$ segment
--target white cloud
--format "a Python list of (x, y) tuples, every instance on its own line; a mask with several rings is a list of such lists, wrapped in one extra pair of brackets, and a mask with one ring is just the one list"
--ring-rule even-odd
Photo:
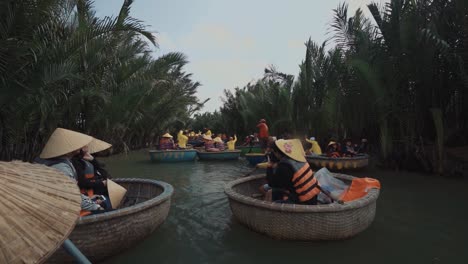
[(190, 34), (180, 39), (180, 43), (192, 49), (200, 49), (210, 51), (245, 53), (250, 51), (255, 48), (255, 41), (252, 37), (243, 35), (237, 34), (225, 26), (213, 24), (203, 24), (195, 26)]

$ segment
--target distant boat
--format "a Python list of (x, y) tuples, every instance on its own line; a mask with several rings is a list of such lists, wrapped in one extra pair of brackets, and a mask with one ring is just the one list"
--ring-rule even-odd
[(266, 161), (266, 158), (264, 153), (249, 153), (245, 154), (246, 161), (248, 161), (250, 165), (255, 166), (258, 164), (263, 162)]
[(198, 156), (200, 160), (237, 160), (240, 156), (241, 152), (240, 150), (218, 151), (220, 152), (207, 152), (202, 150), (198, 150)]
[(237, 149), (241, 150), (241, 155), (243, 156), (247, 153), (263, 153), (263, 149), (258, 145), (253, 145), (255, 146), (236, 146), (236, 150)]
[(349, 170), (360, 169), (368, 166), (369, 160), (369, 155), (365, 154), (357, 155), (353, 157), (344, 157), (334, 158), (328, 157), (324, 155), (307, 155), (305, 156), (308, 162), (312, 167), (319, 168), (325, 167), (330, 170), (338, 171), (343, 170)]
[(160, 162), (176, 162), (191, 161), (195, 160), (195, 159), (197, 155), (197, 151), (194, 149), (188, 149), (184, 150), (149, 150), (150, 159), (153, 161)]

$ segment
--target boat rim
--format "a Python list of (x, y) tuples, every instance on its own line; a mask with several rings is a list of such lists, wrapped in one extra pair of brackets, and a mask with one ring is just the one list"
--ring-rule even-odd
[(159, 153), (172, 152), (170, 153), (175, 152), (195, 152), (198, 150), (194, 149), (179, 149), (175, 150), (148, 150), (149, 153)]
[[(258, 175), (255, 175), (238, 179), (228, 183), (225, 186), (225, 192), (228, 197), (238, 202), (253, 206), (280, 212), (305, 213), (326, 213), (344, 211), (357, 209), (368, 205), (376, 201), (379, 195), (380, 191), (379, 189), (373, 188), (363, 197), (357, 200), (340, 204), (336, 203), (319, 205), (306, 205), (294, 204), (274, 203), (256, 199), (239, 193), (234, 191), (233, 187), (246, 182), (266, 178), (262, 173)], [(331, 173), (336, 177), (341, 179), (350, 180), (355, 177), (349, 175), (336, 173)]]
[(156, 180), (151, 179), (135, 178), (117, 178), (113, 179), (116, 183), (123, 182), (139, 183), (156, 185), (163, 188), (163, 192), (157, 196), (146, 201), (127, 207), (99, 214), (91, 215), (80, 217), (77, 221), (77, 225), (104, 221), (115, 218), (140, 212), (146, 209), (163, 203), (170, 199), (172, 195), (174, 190), (173, 186), (168, 183)]
[(246, 153), (245, 156), (261, 157), (265, 156), (265, 153)]
[(198, 153), (207, 154), (217, 154), (232, 153), (238, 153), (242, 152), (240, 150), (236, 150), (222, 151), (215, 151), (211, 152), (196, 150)]
[(364, 155), (359, 155), (352, 157), (343, 157), (335, 158), (329, 157), (322, 155), (305, 155), (306, 159), (326, 160), (331, 161), (329, 160), (337, 161), (354, 160), (358, 160), (369, 159), (369, 155), (367, 154), (362, 154)]

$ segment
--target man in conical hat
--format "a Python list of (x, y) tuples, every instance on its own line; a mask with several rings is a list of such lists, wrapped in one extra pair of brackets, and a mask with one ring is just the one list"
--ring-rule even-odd
[(304, 152), (301, 141), (297, 139), (285, 140), (276, 140), (272, 148), (272, 152), (268, 158), (269, 163), (267, 169), (267, 177), (268, 185), (263, 187), (265, 192), (271, 190), (272, 201), (286, 203), (305, 204), (309, 205), (317, 203), (317, 196), (320, 192), (317, 181), (314, 177), (314, 173), (305, 159)]
[[(74, 131), (61, 128), (57, 128), (52, 134), (47, 142), (40, 155), (40, 159), (36, 159), (36, 162), (58, 169), (76, 182), (78, 177), (77, 172), (71, 161), (73, 157), (80, 153), (80, 150), (87, 145), (93, 140), (93, 137)], [(97, 203), (93, 201), (88, 197), (82, 194), (81, 197), (82, 200), (81, 205), (82, 210), (94, 211), (103, 210), (103, 208)]]

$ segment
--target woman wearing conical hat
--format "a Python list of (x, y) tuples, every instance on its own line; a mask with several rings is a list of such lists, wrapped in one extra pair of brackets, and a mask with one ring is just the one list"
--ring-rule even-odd
[(327, 157), (336, 158), (342, 157), (341, 156), (339, 152), (338, 145), (335, 141), (330, 141), (327, 147), (327, 151), (326, 153)]
[(211, 136), (205, 135), (204, 134), (203, 139), (204, 143), (205, 151), (210, 152), (218, 152), (219, 150), (219, 149), (215, 147), (215, 143)]
[(109, 149), (112, 145), (106, 142), (94, 138), (89, 144), (80, 149), (80, 153), (74, 157), (71, 160), (77, 172), (77, 178), (81, 193), (93, 199), (105, 209), (110, 211), (111, 207), (107, 185), (109, 176), (106, 170), (104, 170), (103, 165), (97, 161), (97, 159), (92, 156), (92, 154)]
[(173, 136), (168, 133), (165, 133), (161, 138), (159, 144), (159, 149), (162, 150), (171, 150), (175, 148), (174, 142), (173, 140)]
[[(52, 134), (47, 142), (40, 155), (40, 159), (36, 159), (36, 162), (58, 169), (76, 182), (78, 178), (76, 170), (71, 161), (73, 157), (80, 153), (80, 150), (87, 145), (93, 140), (93, 137), (77, 132), (61, 128), (57, 128)], [(81, 205), (82, 210), (92, 211), (105, 210), (99, 204), (82, 194), (81, 196), (82, 200)]]
[(268, 185), (262, 186), (263, 190), (271, 195), (271, 200), (280, 203), (290, 203), (311, 205), (317, 203), (317, 196), (320, 192), (317, 180), (314, 177), (314, 173), (305, 159), (304, 152), (301, 141), (296, 138), (291, 140), (277, 140), (272, 147), (272, 152), (269, 156), (269, 163), (267, 169), (267, 177)]

